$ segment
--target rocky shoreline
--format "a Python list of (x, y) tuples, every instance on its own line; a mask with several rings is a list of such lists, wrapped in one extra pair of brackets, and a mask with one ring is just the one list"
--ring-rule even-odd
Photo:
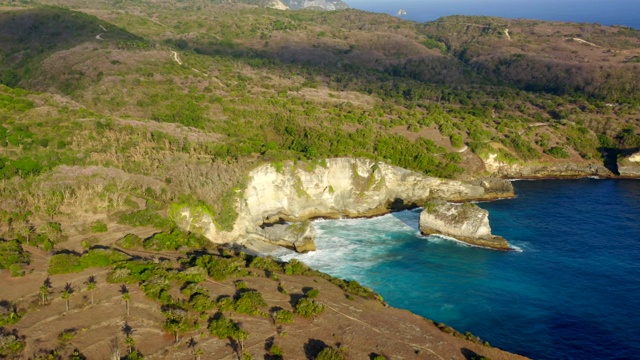
[[(394, 211), (422, 206), (429, 201), (440, 199), (454, 203), (474, 201), (486, 201), (514, 197), (513, 187), (508, 180), (493, 178), (463, 181), (435, 178), (369, 159), (337, 158), (316, 162), (291, 162), (263, 165), (250, 172), (250, 180), (237, 207), (239, 215), (233, 230), (229, 232), (218, 231), (213, 220), (207, 213), (193, 211), (188, 208), (182, 209), (176, 221), (183, 229), (199, 231), (215, 243), (233, 243), (243, 245), (249, 241), (261, 240), (275, 245), (282, 246), (301, 252), (314, 250), (315, 230), (309, 220), (317, 218), (356, 218), (378, 216)], [(287, 226), (285, 221), (295, 223)]]
[[(438, 209), (443, 213), (424, 214), (425, 223), (421, 220), (421, 230), (423, 234), (440, 234), (472, 245), (507, 251), (509, 246), (507, 241), (490, 233), (488, 213), (474, 205), (468, 204), (472, 201), (489, 201), (515, 197), (511, 179), (573, 179), (593, 176), (601, 178), (624, 178), (614, 174), (602, 166), (591, 164), (566, 164), (556, 166), (502, 167), (500, 171), (493, 172), (491, 177), (464, 181), (435, 178), (370, 159), (348, 158), (335, 158), (312, 162), (288, 162), (262, 165), (254, 169), (249, 175), (250, 180), (237, 207), (239, 215), (232, 231), (220, 231), (211, 217), (206, 213), (187, 208), (182, 209), (175, 220), (179, 226), (187, 230), (200, 232), (215, 243), (248, 246), (262, 242), (291, 249), (301, 253), (315, 250), (315, 229), (310, 221), (317, 218), (359, 218), (380, 216), (393, 211), (421, 207), (430, 202), (436, 201), (439, 205), (431, 210)], [(633, 169), (640, 168), (640, 154), (635, 154), (627, 161)], [(438, 225), (427, 225), (427, 219)], [(459, 203), (467, 204), (455, 207)]]

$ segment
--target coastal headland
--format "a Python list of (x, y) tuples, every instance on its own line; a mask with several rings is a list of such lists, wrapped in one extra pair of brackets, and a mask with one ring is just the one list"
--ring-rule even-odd
[[(263, 165), (250, 172), (250, 180), (238, 205), (239, 216), (232, 231), (226, 233), (218, 231), (213, 220), (205, 213), (194, 214), (187, 208), (181, 209), (176, 222), (185, 229), (192, 231), (198, 229), (212, 241), (221, 243), (230, 242), (241, 244), (257, 237), (277, 245), (284, 245), (298, 251), (307, 251), (315, 249), (311, 245), (315, 232), (308, 220), (318, 218), (348, 218), (377, 216), (393, 211), (422, 206), (428, 201), (442, 199), (451, 202), (485, 201), (514, 196), (512, 185), (506, 180), (494, 178), (470, 181), (451, 180), (432, 177), (374, 160), (353, 158), (336, 158), (310, 162), (291, 162)], [(465, 242), (476, 236), (471, 233), (454, 234), (444, 231), (442, 235), (452, 235)], [(495, 244), (485, 241), (483, 246), (505, 249), (505, 243)], [(284, 221), (301, 223), (297, 225), (283, 225)], [(479, 237), (488, 235), (482, 232)]]

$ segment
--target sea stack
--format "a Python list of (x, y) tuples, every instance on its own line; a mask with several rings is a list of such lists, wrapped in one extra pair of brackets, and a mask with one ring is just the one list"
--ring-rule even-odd
[(500, 250), (510, 250), (508, 242), (504, 238), (492, 234), (488, 216), (488, 211), (483, 209), (472, 203), (467, 202), (462, 204), (450, 203), (443, 201), (433, 201), (426, 204), (420, 216), (420, 230), (425, 235), (442, 235), (456, 239), (469, 244), (484, 247)]

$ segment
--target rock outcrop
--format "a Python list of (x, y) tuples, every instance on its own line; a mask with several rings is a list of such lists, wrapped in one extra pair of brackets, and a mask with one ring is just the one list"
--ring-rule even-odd
[(337, 10), (346, 9), (350, 7), (344, 2), (340, 0), (282, 0), (284, 4), (288, 6), (292, 10), (296, 10), (308, 8), (313, 8), (325, 10)]
[(279, 10), (289, 10), (289, 6), (288, 8), (281, 0), (271, 0), (267, 5), (267, 7)]
[(476, 205), (471, 203), (458, 204), (448, 203), (444, 201), (435, 201), (427, 204), (422, 212), (420, 216), (420, 229), (423, 234), (428, 235), (436, 234), (454, 238), (473, 245), (502, 250), (508, 250), (510, 245), (503, 237), (492, 235), (488, 217), (489, 214), (487, 210), (482, 209)]
[(249, 174), (250, 180), (237, 207), (239, 215), (232, 232), (221, 232), (216, 229), (214, 221), (204, 213), (194, 214), (190, 209), (183, 209), (180, 218), (176, 220), (181, 227), (198, 230), (216, 243), (242, 242), (247, 235), (262, 238), (266, 241), (301, 251), (312, 249), (311, 240), (314, 236), (311, 230), (302, 234), (297, 227), (267, 226), (284, 222), (301, 222), (317, 218), (366, 217), (385, 214), (393, 210), (416, 207), (431, 199), (441, 198), (456, 202), (475, 200), (487, 200), (513, 196), (513, 188), (510, 182), (500, 179), (488, 179), (470, 183), (431, 177), (398, 167), (367, 159), (337, 158), (324, 161), (275, 164), (259, 166)]
[(621, 177), (627, 177), (636, 178), (640, 177), (640, 152), (638, 152), (633, 154), (628, 157), (623, 158), (618, 161), (618, 171)]
[(537, 163), (511, 164), (498, 160), (497, 154), (489, 154), (488, 159), (483, 159), (486, 169), (492, 176), (504, 178), (540, 179), (551, 178), (575, 178), (591, 176), (606, 177), (611, 177), (616, 176), (612, 172), (603, 165), (592, 163), (559, 162), (549, 163)]
[(314, 227), (310, 221), (306, 221), (302, 222), (289, 224), (278, 224), (268, 225), (261, 229), (262, 231), (256, 230), (255, 234), (261, 236), (266, 239), (271, 243), (280, 246), (286, 247), (294, 250), (300, 253), (303, 253), (316, 250), (315, 243), (315, 238), (317, 233)]

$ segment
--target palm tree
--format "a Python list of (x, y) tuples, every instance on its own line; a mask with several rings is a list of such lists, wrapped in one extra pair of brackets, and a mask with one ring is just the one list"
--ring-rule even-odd
[(86, 284), (86, 289), (91, 292), (91, 305), (95, 304), (94, 303), (94, 292), (97, 286), (97, 285), (95, 277), (93, 275), (89, 277), (85, 284)]
[(122, 327), (122, 331), (125, 336), (125, 344), (127, 345), (129, 354), (132, 354), (135, 345), (135, 341), (132, 336), (133, 332), (134, 332), (132, 327), (131, 327), (126, 321)]
[(131, 299), (131, 296), (128, 288), (124, 285), (125, 284), (121, 285), (120, 293), (122, 294), (122, 298), (126, 305), (126, 315), (129, 316), (129, 303)]
[(47, 301), (51, 291), (51, 282), (49, 277), (47, 277), (44, 281), (39, 290), (41, 296), (42, 304), (43, 305), (45, 305), (46, 301)]
[(66, 302), (66, 311), (69, 311), (69, 304), (71, 295), (74, 293), (74, 290), (71, 284), (72, 283), (66, 283), (64, 288), (61, 294), (61, 298), (65, 300)]
[(188, 342), (187, 345), (187, 347), (192, 349), (192, 353), (196, 358), (196, 347), (198, 343), (197, 343), (193, 337), (191, 337)]

